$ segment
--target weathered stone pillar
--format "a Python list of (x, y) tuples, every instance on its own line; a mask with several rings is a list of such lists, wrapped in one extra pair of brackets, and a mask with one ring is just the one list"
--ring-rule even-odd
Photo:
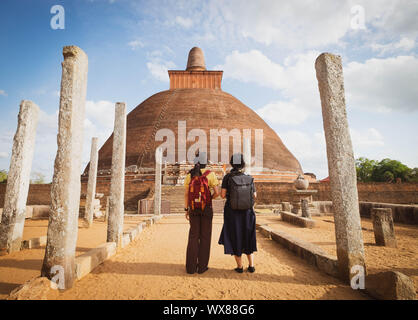
[(290, 202), (282, 202), (282, 211), (291, 212), (291, 206)]
[(110, 200), (109, 202), (110, 198), (108, 195), (106, 198), (106, 206), (104, 218), (104, 222), (107, 222), (108, 220), (109, 212)]
[(301, 199), (301, 205), (302, 217), (311, 218), (311, 215), (309, 209), (309, 204), (308, 199)]
[(121, 244), (123, 231), (124, 215), (124, 194), (125, 172), (126, 140), (126, 104), (118, 102), (115, 108), (115, 117), (113, 137), (112, 165), (111, 168), (111, 183), (110, 188), (108, 220), (107, 238), (107, 242), (116, 242), (118, 248)]
[(397, 243), (395, 235), (393, 218), (392, 213), (392, 208), (372, 208), (371, 215), (373, 226), (376, 244), (380, 246), (394, 247), (395, 248), (397, 247)]
[(323, 120), (326, 142), (329, 174), (330, 178), (331, 194), (334, 210), (337, 253), (340, 274), (343, 279), (351, 279), (357, 272), (351, 273), (352, 266), (357, 265), (365, 269), (364, 250), (360, 219), (355, 163), (346, 112), (342, 63), (340, 56), (324, 53), (317, 58), (315, 65), (321, 99)]
[(251, 139), (247, 137), (244, 137), (243, 146), (243, 151), (244, 161), (246, 165), (244, 170), (246, 174), (251, 175)]
[(85, 219), (89, 228), (92, 225), (93, 221), (94, 210), (93, 201), (95, 199), (96, 191), (97, 170), (98, 160), (98, 138), (93, 136), (91, 146), (91, 154), (89, 166), (89, 174), (88, 179), (87, 190), (85, 210)]
[(155, 176), (155, 183), (154, 202), (154, 214), (156, 215), (160, 215), (161, 213), (161, 178), (162, 158), (162, 150), (160, 147), (156, 149), (155, 154), (156, 163)]
[(38, 119), (39, 107), (31, 101), (23, 100), (20, 105), (20, 110), (18, 116), (18, 122), (17, 129), (15, 134), (7, 182), (3, 213), (1, 217), (0, 232), (0, 255), (2, 255), (20, 250), (26, 213), (26, 205), (29, 186), (31, 169), (35, 143), (36, 130)]
[(85, 109), (85, 101), (87, 86), (88, 58), (84, 51), (75, 46), (65, 46), (63, 52), (61, 90), (59, 116), (59, 125), (57, 139), (58, 147), (54, 167), (54, 173), (51, 188), (51, 211), (49, 219), (46, 250), (41, 273), (50, 279), (65, 279), (64, 284), (59, 283), (59, 287), (67, 289), (72, 287), (75, 276), (75, 251), (77, 239), (81, 181), (80, 177), (81, 167), (81, 158), (83, 139), (83, 129)]

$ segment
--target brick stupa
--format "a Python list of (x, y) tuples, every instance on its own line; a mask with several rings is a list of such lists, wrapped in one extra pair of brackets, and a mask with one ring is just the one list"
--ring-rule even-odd
[[(298, 175), (303, 173), (300, 163), (286, 147), (274, 130), (271, 129), (259, 115), (236, 98), (222, 90), (221, 86), (223, 71), (207, 71), (203, 51), (199, 48), (195, 47), (190, 50), (186, 70), (169, 70), (170, 84), (170, 89), (154, 94), (140, 104), (127, 115), (126, 169), (127, 175), (150, 174), (155, 167), (155, 150), (163, 141), (155, 141), (155, 134), (160, 129), (170, 129), (175, 134), (176, 142), (176, 163), (167, 165), (178, 165), (178, 121), (187, 121), (187, 133), (194, 128), (203, 129), (206, 133), (209, 147), (210, 130), (224, 128), (229, 131), (235, 128), (243, 132), (244, 129), (251, 129), (252, 140), (251, 145), (253, 158), (255, 153), (255, 129), (263, 129), (264, 134), (263, 149), (263, 170), (257, 174), (259, 180), (292, 182)], [(105, 176), (109, 174), (111, 165), (113, 140), (111, 135), (99, 151), (98, 176)], [(221, 163), (221, 144), (219, 140), (218, 146), (219, 162), (211, 164), (225, 169), (225, 165)], [(187, 141), (186, 151), (192, 145), (196, 141)], [(232, 152), (232, 138), (230, 138), (230, 155)], [(175, 170), (177, 175), (182, 174), (182, 170)], [(89, 173), (87, 166), (84, 176)]]

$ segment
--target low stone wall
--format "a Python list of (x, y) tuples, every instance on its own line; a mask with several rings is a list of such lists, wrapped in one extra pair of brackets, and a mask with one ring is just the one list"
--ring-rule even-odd
[(287, 222), (300, 227), (303, 228), (314, 228), (315, 226), (315, 221), (311, 219), (304, 217), (298, 216), (290, 212), (282, 211), (280, 211), (280, 214), (283, 221)]
[(273, 230), (266, 225), (257, 225), (257, 229), (265, 236), (271, 239), (284, 247), (320, 270), (334, 277), (338, 277), (338, 266), (337, 257), (329, 255), (321, 247), (294, 237), (282, 231)]
[(370, 218), (371, 214), (372, 208), (391, 208), (392, 210), (393, 221), (395, 222), (416, 225), (418, 224), (418, 205), (410, 205), (390, 204), (386, 203), (364, 202), (360, 202), (359, 206), (360, 208), (360, 215), (363, 217)]

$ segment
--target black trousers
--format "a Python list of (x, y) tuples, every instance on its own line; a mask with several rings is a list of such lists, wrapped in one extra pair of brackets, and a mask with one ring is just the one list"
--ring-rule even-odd
[(189, 219), (190, 226), (186, 257), (186, 272), (192, 274), (197, 271), (200, 272), (204, 272), (207, 268), (209, 260), (210, 252), (212, 229), (213, 212), (212, 208), (206, 208), (204, 212), (191, 212), (189, 216), (190, 220)]

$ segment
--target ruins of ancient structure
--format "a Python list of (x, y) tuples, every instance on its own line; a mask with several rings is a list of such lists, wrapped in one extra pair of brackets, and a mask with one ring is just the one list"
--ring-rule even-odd
[(94, 211), (94, 201), (96, 197), (96, 189), (97, 171), (98, 149), (98, 138), (93, 136), (91, 146), (91, 153), (89, 167), (89, 174), (87, 186), (87, 190), (85, 210), (85, 219), (89, 227), (93, 224)]
[(108, 242), (116, 242), (119, 246), (121, 243), (121, 238), (123, 229), (124, 211), (124, 195), (125, 173), (126, 132), (126, 103), (116, 103), (115, 112), (115, 118), (113, 136), (113, 148), (112, 157), (111, 178), (109, 202), (108, 222), (107, 239)]
[[(304, 174), (298, 161), (284, 145), (276, 133), (250, 108), (231, 95), (221, 89), (223, 71), (210, 71), (206, 69), (203, 51), (199, 48), (192, 48), (189, 54), (186, 70), (169, 70), (170, 82), (170, 89), (154, 94), (136, 107), (127, 115), (126, 166), (126, 180), (154, 180), (155, 166), (155, 149), (162, 144), (163, 139), (161, 129), (172, 132), (175, 149), (174, 161), (167, 161), (165, 165), (166, 169), (163, 173), (163, 179), (167, 184), (182, 185), (185, 175), (190, 169), (192, 162), (187, 157), (187, 153), (195, 142), (197, 138), (191, 135), (192, 129), (200, 129), (206, 135), (210, 168), (218, 175), (219, 179), (223, 178), (224, 164), (229, 168), (229, 160), (221, 159), (222, 149), (222, 139), (216, 138), (216, 145), (210, 146), (211, 129), (226, 129), (227, 134), (234, 134), (233, 129), (238, 130), (241, 136), (250, 138), (251, 144), (252, 166), (256, 165), (257, 155), (262, 156), (263, 167), (252, 171), (256, 181), (292, 182), (300, 174)], [(112, 154), (112, 135), (99, 150), (98, 175), (98, 181), (106, 181), (110, 174)], [(232, 156), (233, 142), (230, 138), (226, 147)], [(81, 177), (85, 181), (88, 175), (88, 166)], [(255, 141), (263, 139), (261, 144)], [(263, 138), (259, 137), (262, 129)], [(305, 177), (312, 180), (310, 176)]]
[(317, 58), (315, 65), (321, 100), (323, 121), (326, 141), (328, 165), (331, 187), (331, 195), (334, 212), (335, 227), (338, 261), (341, 277), (349, 279), (353, 278), (352, 266), (359, 266), (365, 268), (363, 238), (361, 228), (355, 162), (346, 113), (344, 85), (341, 57), (332, 54), (324, 53)]
[[(145, 100), (127, 115), (125, 102), (118, 102), (115, 106), (114, 131), (98, 152), (98, 138), (92, 138), (90, 162), (80, 179), (84, 113), (87, 85), (88, 58), (84, 51), (74, 45), (63, 48), (61, 91), (59, 111), (58, 147), (55, 160), (53, 181), (50, 188), (50, 210), (45, 214), (49, 220), (45, 252), (41, 274), (50, 279), (59, 276), (63, 277), (62, 289), (71, 288), (76, 277), (89, 272), (99, 261), (84, 257), (84, 264), (76, 270), (75, 258), (82, 181), (86, 192), (84, 219), (89, 227), (93, 225), (98, 199), (97, 188), (100, 182), (102, 200), (106, 211), (104, 217), (107, 224), (106, 242), (97, 249), (96, 256), (107, 257), (134, 239), (144, 225), (151, 225), (165, 214), (183, 212), (184, 179), (193, 165), (190, 155), (195, 154), (197, 137), (210, 138), (212, 128), (224, 128), (232, 136), (235, 129), (240, 133), (239, 144), (247, 164), (246, 172), (254, 175), (261, 201), (267, 205), (280, 207), (281, 220), (306, 228), (315, 228), (315, 222), (311, 217), (327, 210), (314, 203), (314, 197), (330, 192), (332, 203), (324, 204), (334, 214), (337, 255), (336, 259), (299, 240), (293, 242), (282, 233), (263, 227), (262, 233), (304, 255), (304, 259), (314, 259), (316, 267), (333, 276), (336, 268), (341, 279), (351, 280), (359, 267), (366, 270), (354, 158), (347, 120), (341, 57), (330, 54), (320, 54), (315, 64), (321, 100), (331, 189), (321, 190), (313, 174), (304, 174), (298, 160), (289, 152), (275, 132), (252, 110), (221, 89), (223, 71), (207, 71), (202, 49), (193, 48), (189, 54), (186, 70), (169, 70), (170, 89), (156, 94)], [(23, 249), (22, 236), (27, 207), (30, 168), (32, 160), (37, 119), (39, 108), (31, 101), (22, 101), (20, 109), (0, 227), (0, 255)], [(396, 248), (392, 208), (371, 208), (376, 244)], [(222, 158), (222, 141), (215, 144), (210, 143), (208, 168), (221, 180), (229, 168), (229, 157)], [(135, 227), (124, 233), (124, 216), (127, 212), (127, 201), (134, 202), (138, 213), (155, 214)], [(172, 162), (163, 159), (169, 152), (170, 145), (162, 143), (163, 138), (174, 142), (175, 156)], [(223, 202), (214, 201), (214, 213), (223, 213)], [(226, 145), (230, 152), (234, 149), (233, 140), (228, 138)], [(263, 167), (257, 167), (257, 155), (262, 155)], [(263, 133), (262, 146), (256, 143), (261, 129)], [(395, 218), (408, 220), (411, 216), (398, 214)], [(147, 184), (151, 191), (143, 189)]]
[(85, 102), (87, 86), (88, 58), (84, 51), (75, 46), (66, 46), (63, 50), (63, 55), (60, 104), (59, 111), (59, 124), (57, 140), (58, 147), (54, 167), (54, 172), (51, 190), (51, 209), (49, 218), (48, 233), (44, 262), (42, 268), (42, 275), (51, 279), (55, 274), (57, 265), (65, 280), (65, 288), (71, 288), (74, 281), (75, 259), (75, 248), (77, 239), (80, 196), (81, 185), (80, 181), (81, 159), (80, 155), (83, 148), (83, 128), (85, 112)]
[(14, 139), (7, 186), (4, 203), (4, 208), (1, 216), (0, 233), (0, 255), (9, 253), (20, 250), (26, 214), (26, 202), (28, 193), (31, 167), (35, 144), (35, 137), (39, 111), (39, 107), (31, 101), (23, 100), (20, 105), (20, 109), (18, 117), (18, 124)]

